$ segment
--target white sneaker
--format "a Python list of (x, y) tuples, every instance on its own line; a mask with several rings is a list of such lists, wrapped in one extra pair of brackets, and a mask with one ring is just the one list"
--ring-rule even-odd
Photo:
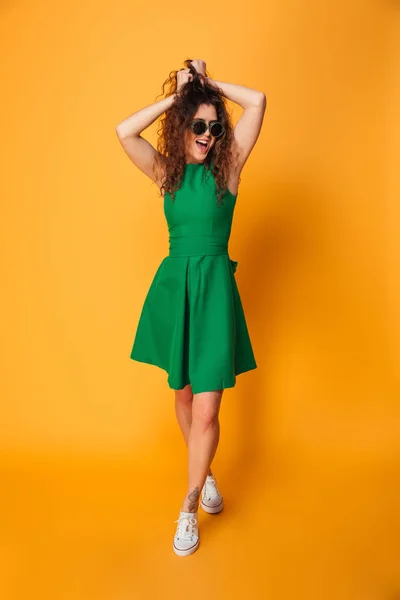
[(198, 518), (198, 511), (194, 512), (187, 512), (181, 510), (179, 518), (174, 522), (178, 523), (176, 532), (173, 543), (173, 548), (176, 554), (180, 556), (186, 556), (192, 554), (196, 550), (199, 545)]
[(214, 514), (222, 511), (223, 507), (223, 499), (219, 491), (217, 486), (216, 481), (213, 475), (207, 475), (205, 483), (202, 490), (201, 507), (208, 513)]

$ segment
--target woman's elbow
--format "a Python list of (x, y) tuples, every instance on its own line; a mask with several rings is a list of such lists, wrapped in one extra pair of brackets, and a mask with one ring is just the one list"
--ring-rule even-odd
[(265, 109), (267, 104), (267, 100), (266, 95), (264, 92), (260, 91), (257, 103), (257, 105)]

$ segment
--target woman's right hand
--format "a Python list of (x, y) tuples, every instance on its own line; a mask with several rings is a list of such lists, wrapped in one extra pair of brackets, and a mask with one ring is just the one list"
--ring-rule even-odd
[(177, 93), (181, 88), (182, 86), (193, 79), (193, 75), (190, 73), (189, 69), (182, 69), (177, 72)]

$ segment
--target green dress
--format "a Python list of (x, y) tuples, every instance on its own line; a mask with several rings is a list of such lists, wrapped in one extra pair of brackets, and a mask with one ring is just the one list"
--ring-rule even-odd
[(169, 255), (163, 259), (155, 274), (143, 304), (130, 357), (134, 360), (158, 366), (169, 374), (167, 381), (170, 388), (178, 390), (191, 383), (193, 393), (218, 390), (235, 386), (236, 375), (257, 368), (247, 327), (243, 308), (234, 274), (239, 263), (229, 258), (228, 246), (237, 194), (233, 195), (228, 189), (224, 195), (222, 203), (217, 204), (216, 187), (212, 172), (202, 163), (188, 163), (173, 202), (168, 191), (164, 196), (164, 210), (169, 232)]

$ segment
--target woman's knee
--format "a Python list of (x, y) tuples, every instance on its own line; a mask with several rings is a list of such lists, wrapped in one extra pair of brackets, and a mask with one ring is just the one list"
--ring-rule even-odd
[(222, 396), (222, 392), (205, 392), (207, 393), (197, 394), (194, 397), (192, 418), (202, 427), (207, 428), (218, 423), (220, 405)]
[(193, 399), (193, 394), (192, 389), (190, 383), (183, 388), (183, 389), (179, 390), (175, 390), (175, 399), (177, 404), (184, 406), (192, 405)]

